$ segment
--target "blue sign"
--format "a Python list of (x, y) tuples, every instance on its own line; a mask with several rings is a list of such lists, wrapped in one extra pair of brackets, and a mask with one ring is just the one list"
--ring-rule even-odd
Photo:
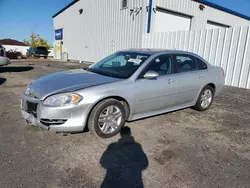
[(63, 29), (56, 29), (55, 32), (55, 40), (62, 40), (63, 38)]

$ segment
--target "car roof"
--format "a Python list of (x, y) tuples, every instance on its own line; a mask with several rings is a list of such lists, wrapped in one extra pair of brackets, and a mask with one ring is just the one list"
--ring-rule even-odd
[(157, 53), (176, 53), (187, 54), (194, 55), (198, 56), (197, 55), (191, 52), (184, 51), (178, 50), (171, 50), (165, 49), (149, 48), (134, 48), (132, 49), (123, 50), (120, 52), (131, 52), (140, 53), (147, 54), (151, 55)]

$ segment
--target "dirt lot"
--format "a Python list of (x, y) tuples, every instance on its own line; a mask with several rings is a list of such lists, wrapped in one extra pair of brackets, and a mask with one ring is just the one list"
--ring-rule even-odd
[[(120, 135), (108, 140), (101, 140), (88, 132), (77, 134), (70, 134), (66, 136), (42, 130), (36, 127), (25, 125), (19, 110), (20, 94), (33, 79), (52, 72), (75, 68), (83, 68), (87, 65), (70, 63), (38, 61), (40, 62), (14, 62), (6, 67), (0, 67), (0, 75), (5, 78), (0, 79), (0, 187), (23, 187), (38, 188), (45, 187), (49, 188), (60, 187), (100, 187), (103, 182), (103, 187), (112, 187), (110, 183), (116, 188), (123, 187), (146, 187), (150, 188), (171, 187), (198, 187), (212, 187), (234, 187), (250, 187), (250, 90), (226, 87), (224, 93), (217, 98), (210, 110), (202, 113), (188, 109), (133, 122), (125, 124), (131, 128), (133, 138), (119, 140)], [(108, 177), (116, 178), (115, 182), (107, 182)]]

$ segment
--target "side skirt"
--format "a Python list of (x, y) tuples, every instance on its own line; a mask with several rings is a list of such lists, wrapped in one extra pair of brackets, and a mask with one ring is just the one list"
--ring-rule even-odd
[(173, 108), (169, 108), (155, 111), (151, 112), (144, 113), (140, 114), (133, 115), (132, 117), (128, 119), (128, 121), (132, 121), (144, 118), (153, 116), (162, 114), (178, 110), (194, 106), (196, 104), (194, 103), (190, 103), (188, 104), (187, 104), (179, 106)]

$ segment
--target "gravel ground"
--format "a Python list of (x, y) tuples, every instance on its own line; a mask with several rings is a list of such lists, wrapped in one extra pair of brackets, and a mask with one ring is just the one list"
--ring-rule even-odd
[[(6, 67), (0, 67), (0, 83), (0, 188), (27, 187), (33, 188), (40, 187), (54, 188), (97, 187), (146, 187), (150, 188), (171, 187), (181, 188), (194, 187), (209, 187), (214, 188), (219, 187), (238, 188), (250, 187), (250, 90), (226, 87), (223, 93), (215, 99), (214, 103), (208, 111), (200, 113), (191, 109), (187, 109), (128, 123), (126, 125), (131, 128), (132, 136), (119, 136), (106, 140), (99, 139), (90, 133), (69, 134), (65, 136), (42, 130), (33, 126), (27, 126), (21, 116), (19, 107), (20, 101), (20, 94), (33, 79), (52, 72), (75, 68), (87, 68), (86, 64), (67, 63), (47, 61), (32, 62), (16, 61)], [(110, 176), (114, 180), (109, 182)]]

